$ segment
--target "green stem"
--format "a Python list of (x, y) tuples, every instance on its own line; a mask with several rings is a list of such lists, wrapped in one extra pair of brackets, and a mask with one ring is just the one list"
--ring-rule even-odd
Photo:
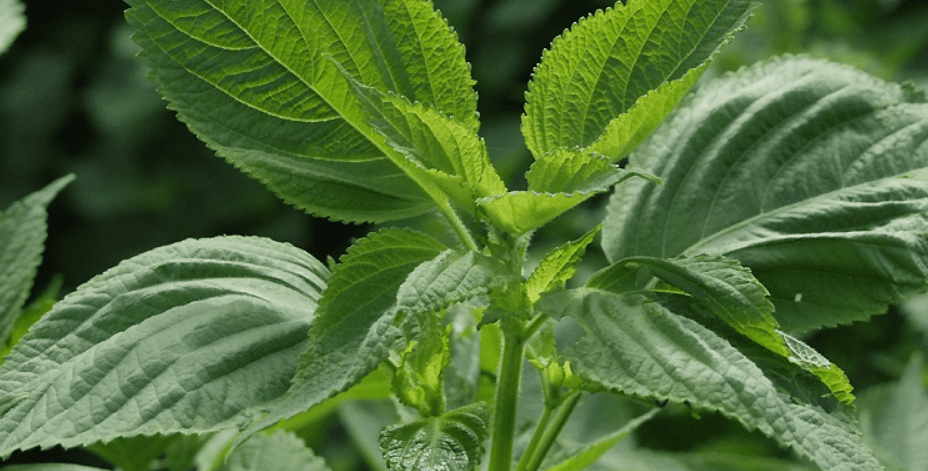
[(521, 321), (511, 319), (503, 322), (501, 329), (503, 337), (503, 350), (497, 380), (493, 424), (493, 431), (489, 463), (489, 469), (495, 471), (507, 471), (511, 470), (516, 415), (522, 364), (525, 344), (522, 330)]
[[(553, 445), (557, 437), (566, 423), (580, 399), (580, 392), (574, 392), (563, 400), (553, 416), (550, 420), (550, 425), (545, 427), (544, 432), (542, 433), (536, 446), (528, 446), (535, 449), (530, 457), (523, 471), (537, 471)], [(532, 440), (534, 441), (536, 437), (533, 435)]]
[(515, 471), (524, 471), (528, 468), (530, 460), (535, 454), (538, 446), (541, 441), (542, 437), (550, 422), (552, 414), (556, 407), (553, 407), (546, 403), (545, 408), (528, 445), (518, 463)]

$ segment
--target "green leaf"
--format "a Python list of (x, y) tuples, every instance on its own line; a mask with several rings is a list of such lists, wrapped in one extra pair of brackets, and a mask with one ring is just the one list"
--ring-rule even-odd
[(4, 466), (4, 471), (105, 471), (101, 468), (91, 467), (73, 464), (49, 463), (44, 463), (40, 464), (32, 464), (12, 465)]
[(745, 0), (634, 0), (585, 18), (552, 43), (551, 49), (545, 52), (530, 82), (522, 130), (529, 148), (537, 159), (558, 148), (586, 148), (591, 146), (615, 162), (655, 128), (705, 68), (708, 61), (745, 21), (757, 3)]
[(630, 395), (660, 400), (687, 401), (695, 408), (717, 411), (740, 422), (750, 429), (756, 429), (811, 460), (823, 469), (878, 470), (882, 468), (864, 444), (856, 425), (840, 407), (831, 414), (812, 404), (797, 402), (782, 393), (755, 364), (724, 339), (692, 320), (673, 314), (659, 304), (645, 301), (642, 296), (626, 296), (585, 288), (548, 295), (540, 301), (539, 309), (555, 318), (571, 317), (582, 326), (587, 334), (561, 355), (570, 361), (574, 372), (591, 384)]
[(859, 413), (862, 428), (882, 460), (891, 470), (910, 471), (928, 469), (928, 449), (925, 445), (928, 441), (928, 395), (923, 378), (923, 361), (921, 355), (914, 355), (901, 378), (897, 383), (870, 389), (861, 397)]
[(0, 54), (4, 54), (14, 40), (26, 27), (26, 20), (24, 14), (24, 5), (18, 0), (0, 0)]
[(652, 171), (666, 183), (658, 187), (633, 180), (618, 187), (608, 206), (602, 241), (610, 261), (634, 256), (669, 257), (707, 253), (737, 258), (769, 290), (778, 322), (786, 331), (801, 331), (860, 320), (885, 312), (887, 305), (924, 290), (928, 279), (928, 219), (928, 106), (904, 88), (875, 79), (849, 67), (801, 57), (786, 57), (765, 62), (707, 84), (632, 156), (629, 164)]
[(420, 103), (411, 103), (404, 97), (379, 91), (352, 81), (352, 89), (361, 101), (371, 126), (384, 136), (390, 146), (414, 164), (423, 176), (439, 186), (461, 206), (474, 213), (474, 199), (505, 193), (506, 188), (490, 162), (485, 144), (475, 130)]
[(47, 218), (46, 207), (61, 190), (74, 179), (73, 175), (60, 178), (43, 189), (24, 198), (0, 213), (0, 341), (6, 343), (16, 323), (25, 302), (29, 296), (37, 269), (40, 263), (47, 231)]
[(411, 340), (405, 350), (399, 354), (399, 363), (394, 374), (393, 389), (398, 399), (404, 404), (417, 410), (422, 417), (437, 416), (445, 412), (446, 403), (444, 394), (443, 373), (450, 363), (450, 327), (446, 329), (442, 327), (439, 316), (428, 316), (421, 324), (420, 330), (415, 340)]
[(535, 161), (526, 175), (529, 185), (528, 191), (514, 191), (481, 198), (476, 202), (487, 218), (495, 225), (515, 235), (520, 235), (539, 227), (598, 193), (606, 192), (613, 186), (633, 176), (651, 179), (656, 178), (639, 171), (621, 169), (597, 153), (558, 149)]
[(630, 421), (620, 429), (576, 452), (570, 457), (554, 466), (550, 467), (545, 471), (582, 471), (595, 462), (607, 452), (630, 435), (635, 429), (658, 413), (660, 409), (652, 409), (652, 410)]
[(597, 226), (578, 239), (563, 245), (553, 250), (546, 255), (532, 273), (526, 283), (526, 289), (530, 302), (535, 303), (539, 299), (541, 294), (550, 291), (563, 288), (568, 280), (576, 273), (576, 267), (588, 246), (599, 231), (601, 227)]
[(483, 454), (483, 443), (489, 436), (490, 409), (485, 403), (476, 403), (446, 413), (438, 417), (431, 417), (403, 424), (388, 427), (382, 431), (380, 442), (388, 468), (395, 471), (470, 471), (476, 469)]
[(0, 398), (18, 400), (0, 419), (0, 455), (7, 456), (14, 450), (59, 444), (68, 447), (138, 435), (205, 432), (246, 426), (262, 406), (286, 393), (306, 342), (306, 336), (329, 270), (308, 254), (289, 245), (259, 238), (220, 237), (211, 239), (189, 240), (165, 246), (129, 259), (84, 284), (60, 302), (31, 329), (0, 366)]
[(269, 435), (257, 435), (250, 438), (230, 454), (220, 471), (263, 471), (267, 470), (284, 471), (326, 471), (330, 469), (322, 458), (316, 456), (301, 439), (289, 432), (277, 431)]
[(309, 334), (309, 344), (302, 356), (298, 372), (288, 393), (269, 406), (267, 415), (255, 423), (242, 437), (246, 437), (283, 419), (295, 416), (335, 394), (346, 390), (376, 368), (387, 357), (388, 349), (399, 337), (399, 333), (393, 325), (396, 311), (397, 294), (404, 281), (417, 266), (437, 256), (446, 248), (435, 239), (420, 232), (404, 229), (387, 229), (360, 240), (350, 247), (341, 261), (333, 270)]
[(599, 471), (656, 470), (665, 471), (813, 471), (807, 466), (781, 459), (731, 453), (699, 452), (675, 452), (657, 451), (642, 448), (634, 450), (621, 452), (610, 455), (608, 460), (601, 461), (595, 469)]
[(121, 437), (104, 444), (100, 443), (87, 447), (92, 451), (105, 459), (121, 471), (149, 471), (154, 469), (153, 462), (178, 440), (181, 435), (174, 435), (165, 436), (161, 435), (150, 436)]
[(357, 100), (339, 66), (360, 83), (420, 102), (476, 130), (476, 97), (462, 47), (453, 31), (426, 0), (394, 0), (360, 1), (240, 0), (210, 1), (130, 0), (129, 20), (138, 32), (134, 37), (143, 49), (141, 56), (152, 69), (152, 78), (183, 122), (222, 157), (260, 181), (289, 203), (314, 214), (349, 221), (382, 221), (422, 214), (436, 205), (403, 169), (406, 165), (368, 126)]

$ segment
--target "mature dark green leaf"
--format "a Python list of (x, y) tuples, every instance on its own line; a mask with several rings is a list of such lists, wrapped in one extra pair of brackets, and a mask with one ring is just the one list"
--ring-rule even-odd
[(450, 411), (438, 417), (430, 417), (411, 422), (388, 427), (382, 431), (380, 441), (381, 447), (389, 469), (397, 471), (472, 471), (477, 467), (483, 454), (483, 443), (489, 436), (490, 412), (489, 407), (484, 403), (476, 403), (471, 405)]
[(220, 471), (330, 471), (323, 459), (314, 454), (301, 439), (289, 432), (277, 431), (269, 435), (255, 435), (233, 450), (226, 460)]
[(550, 295), (540, 301), (539, 310), (557, 318), (571, 317), (582, 326), (587, 334), (561, 355), (570, 361), (573, 371), (591, 384), (634, 396), (690, 403), (695, 408), (717, 411), (773, 438), (811, 460), (823, 469), (862, 470), (878, 470), (882, 468), (864, 444), (855, 424), (840, 407), (830, 414), (817, 406), (783, 395), (755, 364), (725, 340), (693, 320), (673, 314), (662, 306), (637, 295), (625, 296), (598, 290), (584, 288)]
[(707, 84), (631, 158), (631, 164), (652, 171), (666, 182), (661, 187), (632, 180), (618, 187), (608, 207), (602, 246), (612, 261), (634, 256), (670, 257), (703, 253), (724, 255), (740, 260), (770, 292), (777, 320), (785, 330), (799, 331), (860, 320), (885, 311), (887, 305), (928, 287), (928, 218), (928, 106), (918, 95), (845, 66), (801, 57), (785, 57), (765, 62)]
[(15, 203), (0, 213), (0, 342), (6, 342), (29, 295), (37, 269), (40, 263), (46, 237), (46, 207), (52, 200), (74, 177), (68, 176), (59, 179), (42, 189)]
[(388, 351), (400, 334), (393, 325), (398, 291), (416, 267), (440, 254), (445, 247), (432, 237), (419, 232), (403, 229), (387, 229), (360, 240), (350, 247), (340, 263), (334, 269), (320, 303), (317, 315), (309, 334), (309, 346), (302, 355), (298, 373), (289, 392), (269, 407), (269, 412), (263, 419), (255, 423), (243, 437), (269, 426), (282, 419), (292, 417), (335, 394), (346, 390), (376, 368), (386, 357)]
[(877, 387), (868, 391), (861, 397), (859, 413), (862, 429), (884, 463), (892, 470), (909, 471), (928, 469), (928, 449), (925, 445), (928, 441), (928, 395), (923, 378), (923, 360), (920, 355), (915, 355), (911, 360), (902, 377), (897, 383)]
[(135, 40), (144, 48), (141, 57), (152, 67), (152, 78), (183, 122), (222, 157), (268, 186), (286, 201), (315, 214), (348, 221), (381, 221), (421, 214), (436, 205), (404, 171), (408, 163), (371, 130), (357, 100), (339, 67), (359, 82), (424, 104), (476, 130), (476, 97), (461, 43), (430, 3), (422, 0), (326, 1), (307, 2), (299, 0), (197, 0), (182, 2), (166, 0), (132, 0), (127, 17), (136, 30)]
[(61, 301), (25, 335), (0, 367), (0, 394), (7, 410), (0, 419), (0, 455), (9, 455), (13, 450), (58, 444), (67, 447), (137, 435), (204, 432), (248, 425), (262, 406), (286, 393), (295, 370), (329, 270), (308, 254), (291, 246), (261, 238), (223, 237), (179, 242), (133, 257), (87, 282)]
[(709, 60), (744, 22), (757, 3), (745, 0), (633, 0), (585, 18), (552, 43), (551, 49), (545, 52), (530, 83), (522, 129), (529, 148), (537, 160), (557, 148), (591, 148), (606, 155), (612, 163), (617, 161), (654, 129), (701, 74)]
[(24, 14), (24, 5), (18, 0), (0, 0), (0, 54), (4, 53), (22, 30), (25, 29), (26, 21)]

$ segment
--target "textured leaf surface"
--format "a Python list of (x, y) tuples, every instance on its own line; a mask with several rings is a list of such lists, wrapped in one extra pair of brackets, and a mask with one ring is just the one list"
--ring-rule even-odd
[(721, 254), (740, 260), (770, 292), (781, 327), (792, 332), (860, 320), (885, 311), (887, 305), (924, 289), (928, 280), (928, 223), (924, 215), (928, 205), (928, 104), (902, 87), (880, 81), (848, 67), (806, 58), (786, 57), (763, 63), (708, 84), (631, 157), (631, 164), (652, 172), (666, 182), (660, 187), (632, 180), (619, 187), (609, 204), (602, 245), (611, 261), (641, 255), (665, 258), (685, 254)]
[(283, 471), (330, 471), (323, 459), (314, 454), (301, 439), (289, 432), (277, 431), (270, 435), (255, 435), (234, 450), (228, 457), (221, 471), (264, 471), (268, 470)]
[(587, 247), (601, 228), (598, 226), (576, 240), (563, 245), (553, 250), (546, 255), (529, 277), (526, 283), (526, 289), (529, 299), (533, 303), (537, 301), (542, 293), (564, 287), (566, 283), (576, 272), (577, 265), (581, 259)]
[(928, 395), (923, 378), (923, 360), (919, 355), (911, 360), (902, 377), (897, 383), (868, 390), (859, 402), (860, 406), (860, 419), (866, 435), (874, 445), (886, 465), (892, 470), (909, 471), (928, 469), (928, 449), (925, 445), (928, 441)]
[(446, 247), (426, 234), (406, 229), (388, 229), (370, 235), (351, 246), (333, 272), (320, 303), (318, 314), (309, 335), (309, 344), (302, 356), (298, 373), (289, 392), (269, 406), (267, 415), (253, 425), (245, 437), (282, 419), (292, 417), (331, 396), (346, 390), (376, 368), (386, 357), (388, 349), (401, 335), (393, 325), (398, 292), (406, 279), (416, 267), (440, 254)]
[(15, 203), (0, 213), (0, 341), (6, 342), (29, 295), (37, 269), (40, 263), (47, 231), (47, 218), (46, 207), (58, 193), (72, 180), (74, 176), (68, 176), (57, 180), (42, 190), (38, 191)]
[(810, 459), (823, 469), (860, 470), (878, 470), (882, 468), (864, 444), (855, 424), (839, 409), (831, 415), (815, 405), (799, 402), (781, 393), (755, 364), (725, 340), (696, 322), (672, 313), (657, 303), (647, 302), (641, 296), (626, 296), (586, 288), (554, 294), (541, 300), (540, 310), (557, 318), (570, 316), (580, 323), (588, 334), (566, 350), (562, 356), (570, 360), (574, 373), (595, 385), (639, 397), (688, 402), (696, 408), (717, 411), (767, 435)]
[[(550, 50), (546, 51), (530, 82), (522, 128), (529, 148), (537, 159), (557, 148), (585, 148), (600, 140), (597, 150), (616, 154), (607, 156), (614, 162), (622, 157), (621, 153), (653, 130), (692, 84), (713, 54), (731, 37), (733, 31), (742, 27), (755, 2), (740, 0), (633, 0), (624, 6), (618, 2), (614, 8), (599, 12), (578, 22), (571, 30), (554, 41)], [(628, 118), (621, 116), (634, 107)]]
[(812, 471), (813, 468), (786, 460), (731, 453), (696, 452), (692, 453), (666, 452), (639, 449), (628, 451), (624, 451), (611, 454), (608, 460), (603, 461), (591, 470), (598, 471), (657, 470), (664, 471)]
[(476, 403), (446, 413), (438, 417), (433, 417), (388, 427), (381, 433), (380, 444), (389, 469), (397, 471), (470, 471), (476, 469), (483, 454), (483, 443), (489, 435), (490, 411), (486, 403)]
[(432, 202), (385, 151), (389, 150), (367, 124), (364, 115), (339, 66), (358, 82), (423, 103), (476, 130), (476, 98), (462, 46), (451, 29), (426, 0), (341, 1), (203, 0), (180, 2), (165, 0), (131, 0), (128, 18), (137, 31), (135, 39), (144, 48), (141, 56), (152, 68), (152, 78), (182, 120), (218, 154), (265, 184), (286, 201), (315, 214), (350, 221), (380, 221), (416, 215), (435, 207)]
[(4, 53), (18, 35), (26, 27), (26, 21), (23, 14), (24, 10), (23, 4), (18, 0), (0, 0), (0, 54)]
[(289, 245), (258, 238), (222, 237), (211, 239), (183, 241), (136, 256), (94, 278), (63, 299), (29, 331), (0, 367), (0, 394), (8, 409), (0, 419), (0, 456), (19, 449), (58, 444), (68, 447), (127, 436), (180, 432), (195, 433), (243, 426), (252, 420), (259, 407), (286, 393), (306, 342), (306, 335), (329, 270), (309, 255)]

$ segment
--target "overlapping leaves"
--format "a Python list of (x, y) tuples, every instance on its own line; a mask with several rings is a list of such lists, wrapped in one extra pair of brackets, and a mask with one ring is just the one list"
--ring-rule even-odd
[(807, 457), (823, 469), (876, 470), (882, 467), (864, 444), (856, 426), (848, 414), (839, 409), (829, 413), (818, 405), (787, 395), (763, 373), (754, 362), (720, 336), (693, 320), (673, 313), (660, 304), (648, 301), (639, 294), (625, 295), (589, 288), (581, 288), (547, 296), (541, 300), (540, 309), (557, 318), (570, 317), (582, 326), (587, 334), (564, 352), (564, 358), (570, 360), (574, 373), (594, 385), (636, 396), (689, 403), (696, 408), (717, 411), (767, 435)]
[(451, 29), (426, 0), (337, 1), (307, 2), (296, 0), (275, 1), (155, 0), (131, 0), (127, 19), (137, 28), (136, 40), (143, 48), (142, 58), (152, 67), (152, 77), (170, 104), (197, 135), (230, 162), (261, 181), (288, 202), (316, 214), (349, 221), (380, 221), (411, 216), (433, 209), (439, 195), (419, 175), (409, 178), (416, 169), (372, 130), (342, 71), (358, 82), (424, 104), (472, 131), (477, 129), (476, 98), (462, 46)]
[(846, 66), (800, 57), (785, 57), (763, 63), (708, 84), (631, 157), (631, 163), (658, 175), (666, 184), (658, 186), (636, 181), (620, 186), (610, 202), (602, 245), (612, 261), (634, 256), (668, 257), (704, 253), (725, 255), (740, 260), (770, 292), (777, 320), (786, 331), (799, 331), (860, 320), (885, 311), (888, 304), (925, 289), (928, 278), (928, 219), (928, 103), (905, 87), (883, 82)]
[(263, 405), (285, 394), (307, 343), (306, 335), (329, 270), (309, 255), (289, 245), (258, 238), (222, 237), (185, 241), (162, 247), (132, 258), (87, 282), (61, 301), (29, 331), (0, 367), (0, 398), (4, 413), (0, 419), (0, 455), (37, 446), (76, 446), (126, 436), (177, 432), (194, 433), (245, 426)]

